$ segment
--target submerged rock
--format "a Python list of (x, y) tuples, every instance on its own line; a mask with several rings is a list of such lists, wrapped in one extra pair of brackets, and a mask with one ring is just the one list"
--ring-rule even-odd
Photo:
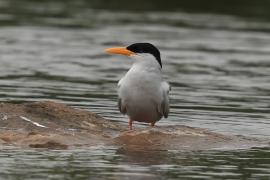
[(126, 151), (149, 150), (195, 150), (223, 148), (244, 148), (256, 146), (260, 144), (259, 140), (237, 136), (228, 136), (211, 132), (205, 129), (195, 128), (184, 126), (168, 126), (135, 128), (135, 130), (129, 131), (126, 126), (118, 122), (108, 120), (88, 111), (72, 108), (60, 103), (46, 101), (44, 102), (38, 102), (18, 104), (0, 103), (0, 144), (9, 144), (24, 147), (38, 148), (65, 149), (71, 147), (101, 145), (115, 145)]

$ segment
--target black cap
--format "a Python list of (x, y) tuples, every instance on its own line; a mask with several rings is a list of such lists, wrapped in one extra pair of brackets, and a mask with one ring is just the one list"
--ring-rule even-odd
[(153, 45), (150, 43), (136, 43), (134, 44), (133, 44), (127, 47), (127, 49), (135, 53), (148, 53), (153, 55), (160, 65), (162, 69), (162, 66), (160, 54), (159, 50)]

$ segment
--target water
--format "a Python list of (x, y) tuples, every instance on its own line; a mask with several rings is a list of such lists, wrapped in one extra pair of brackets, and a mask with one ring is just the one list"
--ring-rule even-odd
[(140, 156), (133, 154), (124, 154), (116, 149), (106, 147), (97, 147), (81, 150), (50, 151), (46, 150), (28, 150), (6, 149), (0, 151), (1, 155), (1, 160), (5, 162), (1, 166), (1, 177), (4, 179), (90, 179), (118, 179), (192, 179), (224, 179), (225, 177), (231, 179), (269, 179), (269, 156), (267, 159), (265, 155), (269, 154), (269, 149), (256, 149), (244, 151), (214, 152), (210, 151), (206, 152), (153, 152), (151, 159), (148, 153), (139, 153)]
[[(124, 57), (107, 55), (102, 49), (109, 47), (130, 44), (136, 42), (150, 42), (158, 46), (162, 54), (164, 77), (172, 84), (171, 101), (171, 113), (168, 119), (160, 121), (158, 125), (178, 124), (206, 128), (218, 133), (241, 135), (270, 140), (270, 60), (270, 22), (236, 16), (212, 14), (211, 13), (159, 12), (116, 11), (101, 9), (93, 9), (87, 6), (79, 5), (80, 8), (63, 3), (44, 2), (40, 3), (16, 1), (16, 6), (6, 1), (0, 1), (0, 101), (17, 102), (49, 100), (58, 100), (75, 107), (83, 108), (119, 122), (127, 123), (126, 118), (119, 113), (116, 104), (117, 99), (116, 88), (117, 82), (131, 66), (132, 61)], [(56, 151), (42, 150), (23, 150), (10, 147), (2, 147), (0, 151), (0, 179), (83, 179), (87, 178), (96, 179), (104, 178), (109, 179), (171, 179), (270, 179), (270, 147), (243, 150), (220, 151), (176, 152), (124, 152), (116, 147), (91, 147), (84, 149)]]

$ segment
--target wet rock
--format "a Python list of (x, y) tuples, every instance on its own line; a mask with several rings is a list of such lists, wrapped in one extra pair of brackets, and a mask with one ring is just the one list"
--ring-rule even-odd
[(111, 136), (113, 131), (117, 129), (121, 129), (121, 126), (116, 125), (105, 119), (90, 112), (71, 108), (61, 103), (49, 102), (33, 102), (35, 103), (13, 104), (4, 103), (0, 104), (0, 139), (7, 143), (18, 145), (20, 146), (43, 147), (53, 148), (54, 144), (56, 148), (63, 147), (58, 145), (72, 146), (81, 145), (93, 145), (105, 143)]
[(214, 133), (204, 129), (177, 125), (179, 126), (173, 126), (150, 128), (140, 130), (125, 132), (121, 134), (115, 138), (115, 142), (120, 145), (126, 150), (139, 150), (137, 151), (144, 150), (193, 150), (216, 149), (223, 149), (246, 148), (251, 147), (258, 143), (258, 140), (252, 138), (248, 138), (237, 136), (221, 135), (223, 134)]
[(145, 150), (191, 150), (235, 148), (245, 148), (255, 146), (261, 144), (258, 140), (237, 136), (228, 136), (216, 133), (203, 129), (184, 126), (158, 126), (153, 128), (147, 127), (137, 128), (132, 131), (127, 130), (127, 126), (115, 121), (110, 121), (88, 111), (72, 108), (60, 103), (45, 101), (47, 102), (37, 102), (20, 104), (0, 103), (0, 144), (9, 144), (24, 147), (38, 148), (63, 149), (80, 146), (107, 145), (116, 145), (126, 152)]

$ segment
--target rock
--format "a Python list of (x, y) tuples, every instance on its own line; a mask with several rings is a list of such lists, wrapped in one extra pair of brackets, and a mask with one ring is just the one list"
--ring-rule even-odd
[(47, 144), (49, 148), (53, 148), (52, 144), (58, 144), (57, 148), (65, 146), (59, 146), (59, 144), (67, 146), (86, 145), (92, 145), (101, 144), (107, 141), (111, 136), (113, 131), (117, 129), (121, 129), (121, 126), (113, 123), (105, 119), (87, 111), (79, 110), (72, 108), (60, 103), (50, 102), (33, 102), (35, 103), (14, 104), (4, 103), (0, 104), (0, 139), (8, 143), (22, 146), (43, 147)]
[(258, 143), (257, 139), (252, 138), (248, 138), (218, 134), (219, 133), (214, 133), (204, 129), (177, 125), (179, 126), (168, 126), (164, 127), (148, 128), (141, 130), (132, 131), (128, 132), (128, 131), (121, 134), (115, 138), (115, 142), (127, 150), (164, 150), (197, 150), (226, 148), (232, 149), (239, 148), (247, 148), (247, 146), (251, 147)]
[(156, 150), (197, 150), (223, 148), (243, 148), (252, 147), (261, 144), (259, 140), (237, 136), (228, 136), (211, 132), (205, 129), (195, 128), (184, 126), (158, 126), (153, 128), (149, 127), (137, 128), (132, 131), (127, 130), (127, 126), (115, 121), (110, 121), (88, 111), (72, 108), (60, 103), (46, 101), (44, 102), (38, 102), (18, 104), (0, 103), (0, 144), (9, 144), (24, 147), (58, 149), (64, 149), (81, 146), (106, 145), (116, 145), (125, 151)]

